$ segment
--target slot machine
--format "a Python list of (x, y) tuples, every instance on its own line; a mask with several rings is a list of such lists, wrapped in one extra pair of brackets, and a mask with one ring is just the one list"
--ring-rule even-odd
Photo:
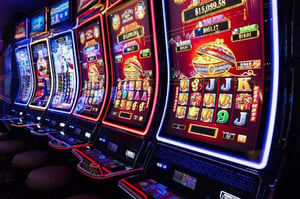
[(96, 130), (99, 123), (99, 120), (105, 107), (108, 90), (107, 82), (108, 80), (108, 69), (106, 52), (104, 44), (103, 22), (101, 12), (104, 7), (101, 1), (77, 1), (77, 25), (75, 28), (75, 36), (77, 43), (77, 55), (80, 77), (78, 98), (71, 116), (63, 131), (59, 132), (51, 132), (47, 135), (50, 139), (48, 145), (56, 149), (69, 149), (75, 147), (89, 145), (93, 134)]
[(55, 132), (63, 130), (71, 114), (77, 99), (78, 91), (78, 84), (79, 78), (77, 62), (75, 54), (75, 45), (72, 27), (75, 23), (74, 22), (73, 15), (74, 17), (72, 1), (68, 0), (62, 0), (50, 6), (50, 31), (52, 35), (49, 38), (49, 45), (51, 58), (51, 62), (53, 67), (53, 73), (54, 83), (53, 94), (47, 111), (40, 125), (32, 126), (28, 127), (28, 128), (32, 134), (44, 136), (49, 132)]
[(29, 107), (28, 108), (21, 118), (17, 119), (19, 120), (11, 121), (10, 125), (14, 127), (24, 127), (34, 125), (38, 125), (41, 121), (47, 109), (51, 99), (53, 88), (53, 84), (52, 67), (50, 62), (49, 47), (47, 38), (49, 34), (48, 29), (48, 8), (46, 7), (36, 13), (32, 15), (30, 22), (30, 35), (32, 42), (30, 43), (30, 47), (31, 61), (34, 73), (34, 89), (32, 97), (29, 103)]
[[(19, 21), (16, 25), (14, 39), (15, 37), (15, 43), (16, 47), (14, 51), (15, 54), (16, 64), (18, 72), (18, 91), (13, 104), (10, 108), (9, 114), (3, 115), (0, 119), (1, 121), (16, 120), (20, 118), (23, 114), (27, 107), (32, 95), (33, 91), (33, 70), (31, 64), (30, 54), (29, 50), (28, 27), (28, 22), (29, 22), (27, 18)], [(6, 86), (9, 87), (9, 85)]]
[(164, 40), (156, 34), (160, 32), (156, 27), (154, 13), (155, 1), (138, 1), (120, 1), (110, 4), (105, 13), (107, 25), (106, 27), (108, 38), (108, 43), (110, 55), (110, 62), (112, 78), (112, 91), (109, 97), (109, 103), (103, 117), (101, 125), (98, 132), (93, 140), (93, 145), (85, 147), (77, 147), (72, 149), (72, 153), (80, 160), (77, 166), (78, 171), (91, 178), (101, 180), (114, 180), (132, 174), (141, 172), (146, 153), (154, 138), (156, 125), (160, 120), (160, 113), (164, 104), (159, 104), (159, 99), (163, 98), (160, 92), (165, 88), (163, 82), (166, 69), (164, 69), (163, 60), (163, 53), (159, 54), (158, 47), (159, 43), (158, 38)]
[[(290, 81), (285, 81), (284, 73), (278, 73), (287, 69), (284, 65), (279, 66), (280, 60), (283, 56), (279, 52), (277, 1), (231, 0), (213, 1), (199, 1), (171, 0), (163, 2), (163, 9), (169, 76), (169, 84), (167, 106), (164, 113), (164, 121), (159, 128), (157, 136), (157, 141), (147, 159), (143, 173), (120, 180), (119, 185), (131, 198), (230, 198), (234, 199), (245, 198), (272, 198), (285, 161), (283, 150), (281, 143), (285, 135), (282, 130), (284, 118), (291, 116), (287, 111), (291, 106), (289, 96), (290, 90), (286, 96), (279, 93), (281, 87), (291, 88)], [(282, 108), (286, 110), (281, 112)]]

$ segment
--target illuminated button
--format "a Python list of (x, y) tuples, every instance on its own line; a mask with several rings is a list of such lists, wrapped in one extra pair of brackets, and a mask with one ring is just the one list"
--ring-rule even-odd
[(168, 193), (165, 189), (159, 188), (155, 189), (158, 190), (156, 191), (162, 195), (167, 195)]
[(164, 189), (168, 188), (164, 185), (159, 183), (157, 185), (158, 188)]
[(244, 143), (246, 143), (247, 139), (247, 137), (248, 136), (244, 135), (239, 134), (237, 138), (237, 142)]
[(240, 199), (240, 198), (229, 193), (224, 191), (221, 191), (220, 194), (220, 199)]
[(90, 167), (95, 168), (99, 167), (98, 166), (98, 164), (96, 163), (92, 163), (91, 162)]
[(144, 186), (143, 187), (148, 185), (148, 183), (144, 181), (143, 181), (139, 183), (140, 186)]
[(152, 196), (155, 198), (161, 198), (162, 197), (161, 194), (157, 193), (153, 193)]
[(146, 192), (151, 192), (149, 191), (153, 190), (148, 187), (144, 187), (143, 190)]

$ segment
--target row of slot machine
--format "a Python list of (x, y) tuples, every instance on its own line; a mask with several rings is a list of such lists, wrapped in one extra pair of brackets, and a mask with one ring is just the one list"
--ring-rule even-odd
[(257, 198), (266, 198), (273, 193), (272, 185), (277, 179), (281, 158), (275, 155), (278, 131), (278, 104), (285, 99), (279, 94), (279, 84), (282, 80), (279, 71), (279, 50), (277, 0), (178, 0), (160, 1), (148, 0), (114, 1), (88, 0), (63, 0), (43, 9), (17, 24), (15, 36), (17, 46), (15, 50), (16, 63), (19, 71), (19, 90), (12, 110), (18, 117), (11, 119), (11, 126), (28, 128), (32, 134), (39, 136), (48, 136), (50, 146), (59, 150), (70, 149), (79, 160), (77, 169), (89, 177), (100, 180), (117, 178), (119, 187), (132, 198), (218, 198), (222, 199)]

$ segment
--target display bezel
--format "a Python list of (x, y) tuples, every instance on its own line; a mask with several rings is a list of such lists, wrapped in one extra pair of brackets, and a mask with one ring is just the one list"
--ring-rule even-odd
[[(189, 151), (207, 156), (216, 158), (240, 165), (256, 169), (264, 169), (268, 162), (274, 130), (277, 106), (278, 96), (279, 67), (278, 30), (277, 7), (277, 2), (273, 0), (269, 10), (270, 14), (262, 17), (267, 17), (272, 18), (271, 22), (269, 23), (270, 27), (266, 25), (265, 29), (270, 29), (269, 32), (271, 36), (267, 35), (265, 41), (266, 42), (265, 46), (270, 46), (270, 58), (271, 66), (270, 83), (265, 85), (271, 90), (267, 91), (264, 91), (264, 99), (263, 112), (266, 119), (260, 126), (259, 131), (263, 133), (258, 139), (256, 156), (251, 156), (246, 153), (234, 150), (230, 150), (218, 147), (211, 144), (201, 143), (203, 142), (198, 143), (188, 139), (180, 139), (170, 135), (166, 130), (165, 124), (160, 125), (158, 133), (156, 137), (158, 141), (182, 148)], [(172, 104), (170, 86), (171, 88), (171, 70), (170, 72), (171, 64), (171, 52), (167, 51), (168, 74), (168, 87), (166, 104)], [(168, 15), (167, 17), (168, 10), (168, 6), (166, 2), (163, 2), (163, 10), (165, 29), (165, 35), (168, 39)], [(171, 105), (165, 108), (163, 117), (165, 121), (170, 110)], [(168, 40), (164, 43), (168, 50)]]

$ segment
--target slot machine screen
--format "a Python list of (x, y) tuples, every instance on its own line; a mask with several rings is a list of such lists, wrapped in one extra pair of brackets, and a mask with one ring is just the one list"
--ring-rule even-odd
[(52, 27), (61, 24), (70, 20), (71, 18), (71, 11), (70, 0), (64, 0), (55, 4), (50, 7), (50, 26)]
[(30, 24), (30, 36), (35, 36), (43, 33), (47, 31), (47, 8), (44, 8), (38, 13), (31, 17)]
[(33, 77), (33, 73), (32, 69), (30, 55), (29, 48), (27, 45), (15, 49), (16, 63), (18, 69), (19, 77), (19, 88), (17, 96), (15, 102), (17, 104), (26, 105), (28, 104), (33, 91), (33, 82), (34, 84)]
[(53, 84), (51, 67), (49, 59), (50, 59), (48, 49), (48, 41), (44, 39), (43, 40), (37, 41), (33, 43), (32, 42), (30, 46), (31, 48), (31, 54), (32, 62), (35, 74), (35, 89), (34, 94), (29, 106), (32, 107), (39, 109), (46, 109), (49, 103), (50, 97), (51, 99), (52, 89), (52, 84)]
[(73, 36), (71, 31), (66, 32), (50, 38), (49, 43), (50, 41), (50, 47), (51, 57), (54, 74), (54, 94), (51, 101), (49, 109), (54, 109), (58, 111), (63, 111), (70, 112), (73, 104), (76, 98), (75, 93), (76, 95), (76, 72), (75, 68), (76, 66), (76, 62), (74, 56)]
[(112, 64), (115, 75), (113, 85), (114, 90), (109, 107), (104, 119), (103, 123), (125, 129), (138, 134), (146, 134), (145, 129), (152, 119), (150, 116), (155, 106), (154, 99), (156, 85), (156, 68), (151, 21), (150, 5), (145, 1), (132, 1), (125, 4), (118, 9), (113, 10), (108, 16), (109, 37), (111, 42)]
[(166, 23), (166, 29), (171, 87), (170, 94), (170, 110), (167, 114), (165, 127), (158, 135), (159, 140), (218, 157), (253, 167), (260, 168), (266, 164), (267, 138), (270, 142), (270, 135), (267, 126), (268, 111), (261, 110), (268, 110), (269, 94), (265, 92), (265, 88), (271, 86), (266, 81), (266, 59), (264, 31), (263, 1), (251, 0), (245, 1), (241, 0), (201, 1), (178, 1), (174, 0), (167, 3), (164, 10)]
[(102, 24), (100, 23), (99, 16), (85, 23), (76, 29), (76, 36), (78, 43), (78, 55), (81, 80), (81, 83), (78, 101), (74, 110), (73, 114), (77, 116), (94, 120), (98, 120), (103, 107), (103, 104), (106, 92), (106, 67), (104, 53), (104, 49), (102, 40), (101, 29)]
[(27, 38), (28, 34), (28, 21), (29, 20), (25, 19), (16, 24), (15, 31), (14, 39), (15, 38), (17, 40), (19, 40)]
[(99, 0), (77, 0), (77, 14), (83, 13), (85, 11), (93, 6), (99, 2)]

